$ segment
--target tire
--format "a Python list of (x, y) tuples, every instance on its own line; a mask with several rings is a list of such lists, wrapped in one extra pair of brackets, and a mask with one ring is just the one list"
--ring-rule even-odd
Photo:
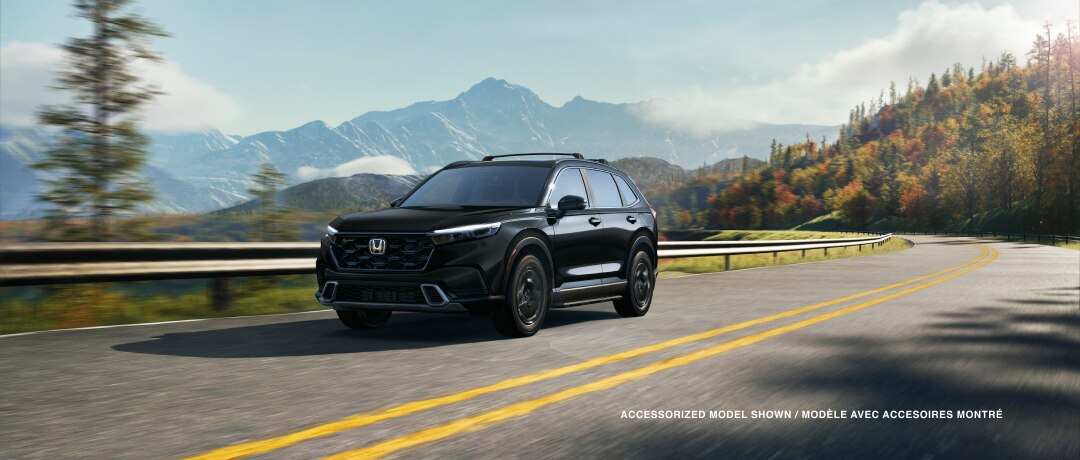
[(650, 308), (656, 281), (653, 268), (653, 262), (649, 254), (644, 250), (638, 249), (628, 267), (626, 288), (621, 298), (614, 301), (615, 311), (623, 317), (637, 317), (644, 316)]
[(335, 310), (341, 322), (346, 326), (352, 329), (374, 329), (379, 328), (387, 323), (391, 315), (392, 311), (388, 310)]
[(493, 322), (497, 331), (504, 336), (514, 338), (532, 336), (539, 330), (550, 305), (551, 293), (547, 270), (538, 257), (527, 253), (516, 261), (508, 281), (503, 304), (494, 310)]

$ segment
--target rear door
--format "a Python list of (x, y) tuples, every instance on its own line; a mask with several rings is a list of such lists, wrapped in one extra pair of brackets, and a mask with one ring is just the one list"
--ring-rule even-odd
[(640, 226), (640, 217), (627, 206), (635, 201), (624, 202), (615, 178), (612, 174), (606, 171), (595, 169), (587, 169), (586, 173), (594, 199), (595, 210), (600, 217), (604, 226), (603, 261), (603, 273), (602, 282), (606, 284), (620, 281), (625, 279), (625, 266), (628, 258), (630, 240), (633, 234)]
[[(603, 272), (603, 246), (604, 239), (602, 221), (592, 208), (591, 203), (583, 210), (569, 211), (553, 224), (554, 240), (553, 256), (556, 267), (556, 275), (555, 286), (563, 289), (599, 285)], [(568, 194), (590, 199), (580, 168), (566, 168), (559, 172), (549, 197), (549, 203), (552, 208), (556, 208), (560, 199)]]

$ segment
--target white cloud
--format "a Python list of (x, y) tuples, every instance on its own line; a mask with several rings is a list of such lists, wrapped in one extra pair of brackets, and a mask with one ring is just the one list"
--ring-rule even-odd
[(0, 48), (0, 123), (7, 124), (25, 125), (34, 124), (35, 112), (40, 104), (53, 104), (63, 102), (64, 98), (60, 92), (47, 89), (53, 80), (53, 71), (57, 69), (65, 53), (59, 49), (35, 43), (13, 43)]
[[(134, 72), (166, 93), (154, 99), (143, 108), (144, 125), (148, 130), (176, 132), (196, 131), (222, 125), (234, 120), (242, 114), (242, 108), (236, 100), (211, 86), (188, 75), (174, 62), (166, 60), (160, 63), (137, 62)], [(48, 88), (55, 83), (55, 71), (62, 67), (65, 54), (62, 50), (45, 44), (16, 42), (0, 47), (0, 123), (26, 125), (35, 123), (35, 112), (41, 104), (63, 103), (66, 97), (63, 92)]]
[(297, 175), (301, 180), (308, 181), (320, 178), (331, 177), (345, 177), (360, 173), (395, 175), (416, 175), (417, 171), (405, 159), (389, 155), (361, 157), (331, 168), (322, 169), (308, 166), (298, 168)]
[(741, 128), (736, 119), (749, 119), (775, 123), (799, 123), (838, 124), (846, 121), (849, 110), (862, 101), (875, 97), (893, 81), (897, 81), (898, 91), (904, 91), (910, 75), (924, 83), (931, 72), (940, 73), (955, 62), (978, 68), (984, 57), (994, 60), (1004, 51), (1012, 52), (1023, 63), (1024, 54), (1039, 28), (1039, 24), (1022, 18), (1010, 4), (988, 8), (975, 3), (946, 5), (933, 0), (928, 0), (914, 9), (900, 13), (896, 29), (889, 35), (869, 40), (852, 48), (837, 52), (816, 63), (802, 65), (788, 77), (762, 84), (726, 89), (697, 87), (672, 90), (668, 98), (651, 100), (643, 105), (638, 114), (648, 121), (691, 132), (703, 133)]

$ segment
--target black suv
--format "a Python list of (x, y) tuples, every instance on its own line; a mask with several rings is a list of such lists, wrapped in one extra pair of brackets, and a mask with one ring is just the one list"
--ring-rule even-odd
[[(643, 316), (650, 307), (656, 277), (657, 215), (628, 176), (602, 160), (586, 160), (579, 154), (515, 154), (485, 157), (482, 161), (457, 161), (432, 174), (387, 209), (339, 216), (328, 226), (317, 261), (318, 301), (334, 309), (345, 326), (358, 329), (377, 328), (386, 323), (392, 311), (491, 313), (497, 330), (508, 337), (530, 336), (539, 329), (549, 308), (612, 301), (621, 316)], [(552, 160), (495, 159), (528, 156), (571, 157)]]

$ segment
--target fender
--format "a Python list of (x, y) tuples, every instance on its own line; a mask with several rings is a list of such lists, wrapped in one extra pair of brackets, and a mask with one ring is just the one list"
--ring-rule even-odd
[(554, 285), (554, 266), (552, 256), (548, 247), (548, 243), (541, 237), (536, 235), (531, 232), (526, 232), (514, 237), (518, 240), (511, 244), (504, 260), (504, 266), (500, 278), (497, 283), (492, 284), (498, 291), (494, 295), (502, 295), (504, 292), (507, 278), (512, 268), (512, 265), (522, 250), (532, 247), (538, 247), (543, 254), (542, 260), (548, 270), (548, 275), (552, 285)]
[[(637, 248), (643, 245), (648, 247), (648, 251), (653, 260), (654, 271), (658, 269), (658, 260), (654, 242), (652, 240), (651, 236), (647, 230), (640, 230), (634, 234), (634, 236), (627, 258), (624, 264), (624, 267), (629, 267), (632, 262), (632, 258), (636, 252)], [(621, 275), (625, 276), (625, 272)]]

